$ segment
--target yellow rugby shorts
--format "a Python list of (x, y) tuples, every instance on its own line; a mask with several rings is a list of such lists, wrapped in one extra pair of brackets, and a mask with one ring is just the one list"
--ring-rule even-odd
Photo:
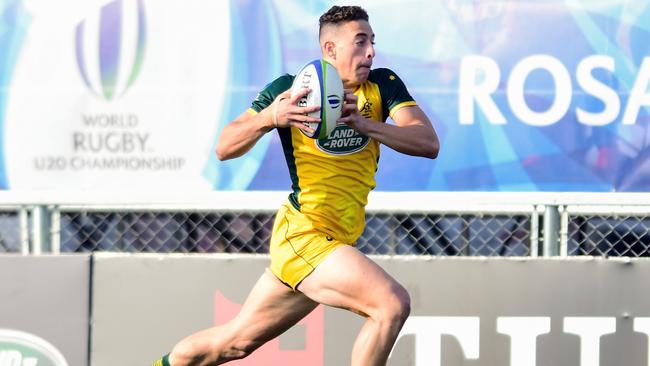
[(338, 247), (346, 244), (333, 238), (322, 232), (315, 229), (312, 222), (303, 214), (297, 210), (289, 203), (285, 203), (278, 211), (276, 215), (270, 245), (271, 264), (270, 269), (275, 276), (295, 290), (302, 280), (308, 276), (330, 253)]

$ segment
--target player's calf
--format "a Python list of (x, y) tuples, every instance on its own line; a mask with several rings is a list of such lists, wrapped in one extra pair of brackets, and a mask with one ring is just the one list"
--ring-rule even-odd
[(244, 358), (248, 356), (262, 345), (264, 341), (257, 341), (250, 337), (247, 337), (244, 331), (228, 336), (226, 327), (222, 327), (219, 335), (204, 333), (200, 340), (195, 337), (186, 339), (175, 346), (169, 357), (169, 366), (190, 366), (219, 365), (227, 362)]

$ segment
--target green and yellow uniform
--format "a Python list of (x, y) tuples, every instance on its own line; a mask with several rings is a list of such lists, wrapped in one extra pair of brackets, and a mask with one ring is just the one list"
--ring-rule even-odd
[[(297, 128), (278, 128), (292, 183), (292, 190), (287, 203), (278, 212), (271, 241), (271, 270), (275, 275), (294, 289), (330, 252), (340, 245), (353, 245), (365, 228), (365, 209), (368, 194), (375, 186), (375, 176), (380, 151), (378, 142), (357, 132), (346, 125), (339, 125), (326, 139), (318, 140), (308, 138)], [(382, 68), (370, 71), (368, 80), (355, 89), (354, 93), (358, 98), (358, 108), (363, 116), (382, 124), (401, 107), (417, 105), (402, 82), (391, 70)], [(261, 91), (249, 110), (254, 115), (269, 106), (278, 95), (291, 87), (294, 76), (286, 74), (276, 79)]]

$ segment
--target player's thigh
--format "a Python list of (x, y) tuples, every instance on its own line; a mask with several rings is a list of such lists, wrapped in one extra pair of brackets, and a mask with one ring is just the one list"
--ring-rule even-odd
[(313, 300), (323, 304), (348, 309), (371, 317), (382, 316), (385, 310), (393, 310), (400, 307), (408, 307), (410, 302), (407, 291), (377, 264), (352, 246), (343, 245), (330, 254), (312, 273), (301, 282), (297, 289)]
[(237, 336), (258, 342), (265, 342), (276, 337), (294, 325), (312, 311), (318, 304), (300, 292), (294, 291), (282, 283), (272, 274), (267, 270), (260, 278), (251, 291), (239, 313), (228, 325), (232, 333)]

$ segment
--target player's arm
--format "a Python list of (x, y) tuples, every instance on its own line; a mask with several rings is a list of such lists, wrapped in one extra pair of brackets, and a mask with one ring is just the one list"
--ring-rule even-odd
[(305, 89), (292, 97), (289, 90), (282, 93), (267, 107), (257, 113), (246, 111), (225, 126), (220, 134), (216, 149), (216, 153), (219, 160), (227, 160), (241, 156), (250, 150), (264, 134), (275, 128), (296, 127), (304, 130), (309, 133), (313, 133), (312, 129), (306, 126), (301, 122), (319, 122), (321, 119), (310, 117), (305, 114), (321, 109), (318, 107), (297, 107), (298, 100), (303, 96), (309, 93), (309, 89)]
[(438, 137), (428, 117), (417, 105), (401, 107), (392, 116), (395, 125), (373, 121), (362, 116), (357, 107), (357, 97), (346, 89), (343, 116), (339, 121), (347, 124), (359, 132), (374, 139), (387, 146), (397, 151), (405, 154), (436, 159), (440, 147)]
[(224, 127), (220, 135), (216, 148), (216, 153), (219, 160), (226, 160), (238, 157), (249, 151), (262, 136), (273, 128), (273, 120), (269, 116), (271, 108), (267, 108), (256, 114), (246, 111)]

